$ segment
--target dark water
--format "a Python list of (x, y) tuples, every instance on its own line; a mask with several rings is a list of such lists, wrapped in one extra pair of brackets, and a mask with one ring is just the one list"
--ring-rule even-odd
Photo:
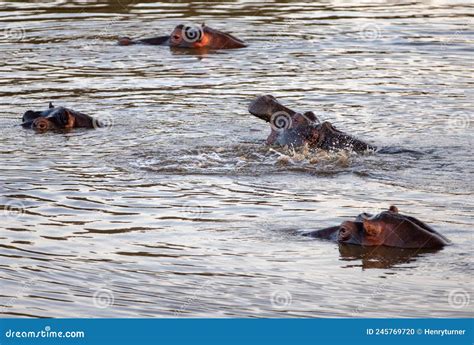
[[(2, 316), (71, 317), (472, 317), (472, 245), (473, 193), (472, 130), (474, 7), (471, 2), (442, 1), (369, 3), (353, 2), (127, 2), (89, 2), (87, 6), (68, 1), (45, 3), (0, 2), (0, 207), (0, 299)], [(418, 151), (395, 154), (356, 155), (271, 149), (263, 145), (270, 128), (245, 110), (253, 96), (270, 93), (296, 110), (312, 110), (321, 118), (376, 145)], [(305, 238), (297, 232), (336, 224), (363, 211), (377, 213), (392, 204), (425, 221), (450, 238), (454, 244), (436, 253), (351, 248)], [(199, 22), (231, 32), (249, 43), (249, 48), (198, 55), (149, 46), (120, 47), (115, 44), (117, 36), (145, 37), (167, 33), (178, 23)], [(49, 101), (96, 116), (109, 122), (106, 129), (39, 135), (18, 127), (23, 111), (45, 108)]]

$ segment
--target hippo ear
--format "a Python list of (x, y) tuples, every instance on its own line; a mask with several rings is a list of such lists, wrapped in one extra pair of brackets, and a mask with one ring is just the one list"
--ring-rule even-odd
[(59, 123), (60, 128), (64, 128), (66, 129), (73, 128), (74, 126), (75, 119), (71, 112), (64, 108), (60, 108), (56, 110), (53, 116), (55, 119), (57, 123)]
[(368, 219), (367, 219), (363, 221), (363, 223), (364, 233), (369, 237), (378, 237), (382, 232), (382, 226), (381, 226), (375, 222)]
[(53, 102), (49, 102), (49, 109), (55, 108), (54, 107), (52, 103)]
[(397, 207), (393, 205), (392, 205), (389, 207), (389, 211), (396, 213), (399, 213), (399, 211)]
[(314, 123), (320, 123), (319, 119), (317, 117), (312, 111), (307, 111), (309, 112), (306, 112), (302, 115), (309, 121), (307, 122)]
[(66, 111), (64, 112), (67, 120), (65, 128), (67, 128), (69, 129), (74, 127), (75, 122), (75, 118), (68, 110), (64, 110)]

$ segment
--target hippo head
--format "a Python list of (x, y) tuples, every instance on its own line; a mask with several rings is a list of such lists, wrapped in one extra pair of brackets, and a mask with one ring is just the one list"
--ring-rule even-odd
[(346, 221), (341, 224), (339, 228), (337, 240), (340, 243), (354, 244), (366, 246), (370, 246), (385, 245), (387, 237), (390, 237), (390, 234), (395, 234), (397, 230), (396, 227), (398, 223), (394, 219), (401, 219), (398, 215), (398, 209), (394, 206), (390, 206), (389, 210), (374, 216), (366, 213), (363, 213), (356, 217), (356, 221)]
[(278, 112), (273, 114), (270, 120), (271, 132), (265, 143), (269, 145), (300, 147), (306, 144), (312, 145), (311, 144), (318, 141), (319, 137), (319, 132), (315, 126), (316, 125), (308, 114), (313, 115), (311, 112), (302, 114), (298, 113), (291, 115), (285, 112)]
[(345, 221), (339, 227), (337, 234), (337, 240), (339, 243), (356, 244), (363, 244), (364, 240), (364, 230), (361, 222)]
[(362, 220), (364, 237), (361, 242), (362, 245), (383, 245), (392, 247), (409, 248), (415, 249), (418, 248), (440, 248), (450, 243), (450, 241), (427, 225), (413, 217), (400, 214), (395, 206), (391, 206), (389, 210), (382, 212), (377, 215), (370, 217), (366, 217)]
[(68, 110), (62, 107), (55, 107), (50, 103), (48, 110), (44, 111), (34, 111), (30, 110), (25, 112), (22, 119), (23, 120), (22, 125), (25, 128), (30, 128), (35, 130), (39, 132), (45, 132), (50, 130), (69, 129), (74, 127), (75, 118)]
[(136, 44), (161, 45), (165, 45), (174, 48), (191, 48), (205, 51), (209, 49), (213, 50), (220, 49), (229, 49), (242, 48), (247, 46), (245, 42), (228, 33), (215, 29), (209, 27), (204, 24), (200, 25), (186, 25), (180, 24), (172, 31), (171, 35), (161, 36), (134, 40), (129, 37), (120, 37), (117, 44), (125, 46)]
[(283, 146), (287, 145), (300, 146), (306, 143), (310, 143), (318, 140), (319, 136), (319, 131), (315, 128), (319, 123), (319, 121), (313, 112), (298, 113), (286, 107), (280, 103), (271, 95), (265, 95), (256, 98), (249, 106), (248, 110), (253, 115), (270, 123), (271, 127), (271, 132), (267, 140), (267, 144), (275, 144)]
[(382, 246), (412, 249), (437, 249), (442, 247), (451, 243), (448, 239), (423, 222), (411, 216), (400, 214), (397, 207), (392, 206), (387, 210), (373, 216), (367, 213), (363, 213), (356, 217), (354, 221), (345, 221), (340, 225), (310, 232), (304, 235), (307, 236), (335, 241), (342, 244), (351, 244), (365, 246)]
[[(166, 43), (173, 47), (182, 48), (205, 49), (227, 49), (242, 48), (247, 46), (245, 42), (228, 33), (209, 27), (204, 24), (200, 25), (185, 25), (181, 24), (176, 26)], [(142, 42), (152, 42), (149, 40), (142, 40)]]
[(181, 24), (176, 26), (172, 33), (171, 33), (169, 42), (171, 47), (188, 48), (197, 48), (206, 46), (207, 42), (206, 43), (207, 37), (205, 34), (205, 29), (204, 25), (200, 26), (196, 25), (185, 25)]
[(267, 139), (267, 144), (271, 145), (288, 146), (296, 147), (306, 145), (312, 148), (317, 148), (327, 150), (347, 150), (360, 153), (371, 151), (375, 151), (376, 147), (370, 145), (362, 141), (335, 128), (330, 122), (326, 121), (321, 123), (314, 113), (309, 111), (302, 113), (296, 112), (279, 103), (271, 94), (258, 97), (250, 103), (248, 110), (251, 114), (265, 121), (270, 123), (272, 130), (270, 135)]

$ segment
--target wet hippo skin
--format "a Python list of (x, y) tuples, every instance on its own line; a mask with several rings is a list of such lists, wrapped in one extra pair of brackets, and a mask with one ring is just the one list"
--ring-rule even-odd
[(271, 132), (267, 140), (267, 144), (273, 145), (298, 147), (307, 144), (313, 148), (318, 148), (326, 150), (337, 150), (346, 149), (356, 152), (375, 151), (376, 147), (368, 144), (352, 136), (338, 130), (328, 121), (321, 123), (313, 112), (299, 113), (281, 104), (271, 95), (264, 95), (256, 98), (249, 106), (248, 111), (253, 115), (271, 124)]
[(177, 26), (169, 36), (160, 36), (151, 38), (135, 40), (128, 37), (123, 37), (118, 40), (119, 45), (145, 44), (152, 45), (163, 45), (175, 48), (208, 49), (229, 49), (242, 48), (247, 46), (243, 41), (229, 34), (209, 27), (204, 24), (200, 26), (196, 25), (181, 25), (183, 24)]
[(64, 107), (54, 107), (51, 102), (48, 109), (43, 111), (35, 111), (29, 110), (24, 113), (22, 120), (22, 126), (25, 128), (33, 129), (39, 132), (44, 132), (52, 130), (67, 130), (75, 128), (91, 128), (102, 127), (101, 123), (90, 116)]
[(423, 222), (413, 217), (401, 214), (395, 206), (391, 206), (388, 211), (384, 211), (374, 216), (364, 213), (358, 216), (352, 221), (344, 221), (341, 225), (318, 230), (303, 234), (307, 236), (335, 241), (344, 244), (349, 244), (365, 246), (383, 246), (412, 249), (431, 249), (440, 248), (451, 243), (448, 239)]

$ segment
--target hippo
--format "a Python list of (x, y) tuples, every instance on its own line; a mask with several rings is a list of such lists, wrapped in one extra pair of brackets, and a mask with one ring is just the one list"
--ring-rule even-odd
[(176, 26), (171, 35), (137, 40), (133, 40), (128, 37), (123, 37), (118, 40), (119, 45), (145, 44), (152, 45), (160, 45), (169, 46), (173, 48), (209, 49), (229, 49), (242, 48), (247, 46), (243, 41), (229, 34), (209, 27), (204, 24), (200, 26), (194, 25), (185, 25), (181, 24)]
[(382, 246), (411, 249), (433, 249), (440, 248), (451, 243), (448, 239), (423, 222), (413, 217), (401, 214), (396, 206), (392, 206), (387, 210), (373, 216), (367, 213), (363, 213), (357, 216), (354, 221), (345, 221), (339, 225), (303, 234), (310, 237), (331, 240), (343, 244), (350, 244), (364, 246)]
[(50, 101), (48, 110), (42, 111), (35, 111), (29, 110), (24, 113), (22, 120), (23, 121), (21, 125), (25, 128), (33, 129), (39, 132), (45, 132), (49, 130), (68, 130), (74, 128), (93, 128), (102, 127), (101, 123), (90, 116), (64, 107), (55, 107)]
[(371, 151), (375, 151), (376, 147), (368, 144), (335, 128), (330, 122), (326, 121), (321, 123), (314, 113), (310, 111), (302, 113), (297, 112), (279, 103), (273, 95), (264, 95), (258, 97), (249, 104), (248, 110), (251, 114), (271, 124), (271, 132), (265, 143), (269, 145), (299, 147), (307, 144), (311, 148), (317, 148), (325, 150), (348, 150), (360, 153)]

